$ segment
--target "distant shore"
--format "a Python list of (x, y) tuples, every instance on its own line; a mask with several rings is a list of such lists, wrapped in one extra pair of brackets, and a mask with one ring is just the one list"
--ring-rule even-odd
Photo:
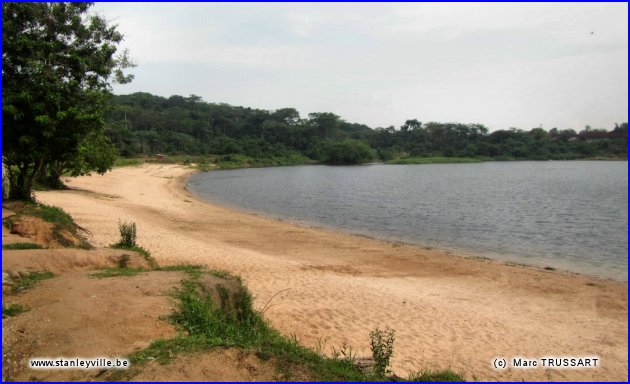
[[(197, 198), (185, 189), (185, 180), (194, 170), (173, 164), (145, 164), (115, 169), (106, 175), (68, 179), (67, 184), (74, 190), (38, 192), (36, 197), (42, 202), (62, 207), (74, 217), (77, 223), (94, 234), (92, 241), (97, 245), (112, 244), (118, 236), (117, 220), (134, 220), (138, 226), (138, 242), (150, 250), (160, 263), (199, 263), (241, 275), (255, 296), (255, 307), (261, 308), (276, 294), (264, 314), (285, 335), (295, 334), (304, 345), (312, 347), (324, 344), (326, 353), (346, 342), (360, 355), (369, 354), (368, 333), (376, 327), (388, 326), (396, 330), (393, 365), (395, 371), (402, 373), (423, 368), (451, 368), (481, 380), (562, 380), (626, 381), (628, 368), (627, 349), (627, 284), (593, 277), (503, 264), (498, 262), (460, 257), (444, 250), (430, 249), (305, 227), (211, 205)], [(528, 369), (495, 370), (490, 366), (494, 357), (594, 356), (601, 357), (601, 368), (580, 370)]]

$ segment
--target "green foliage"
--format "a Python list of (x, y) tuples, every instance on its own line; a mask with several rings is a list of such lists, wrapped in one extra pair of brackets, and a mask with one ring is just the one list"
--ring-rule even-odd
[(450, 162), (457, 158), (457, 162), (479, 160), (614, 158), (627, 158), (627, 124), (616, 125), (614, 131), (592, 130), (577, 131), (552, 129), (548, 132), (539, 128), (528, 131), (517, 129), (501, 130), (490, 133), (482, 124), (443, 123), (435, 122), (422, 123), (416, 119), (408, 119), (398, 130), (394, 127), (372, 129), (365, 125), (346, 122), (335, 114), (325, 112), (311, 113), (304, 119), (292, 108), (270, 111), (203, 102), (199, 96), (163, 98), (146, 93), (137, 93), (129, 95), (114, 96), (115, 108), (106, 115), (106, 131), (113, 142), (123, 156), (153, 156), (158, 153), (169, 154), (168, 162), (173, 155), (204, 170), (299, 164), (322, 162), (333, 164), (353, 164), (371, 161), (377, 157), (384, 161), (400, 159), (398, 163), (419, 163)]
[(478, 163), (483, 161), (483, 158), (457, 157), (446, 157), (435, 156), (431, 157), (407, 157), (394, 160), (388, 161), (388, 164), (429, 164), (452, 163)]
[(117, 264), (118, 268), (123, 269), (127, 268), (130, 260), (130, 256), (127, 254), (122, 254), (117, 260)]
[[(65, 168), (83, 172), (89, 168), (106, 169), (111, 153), (102, 135), (103, 125), (102, 113), (106, 109), (110, 93), (110, 81), (129, 82), (132, 77), (123, 75), (122, 70), (133, 66), (126, 53), (116, 56), (117, 46), (122, 40), (122, 35), (102, 17), (87, 12), (92, 3), (2, 3), (3, 89), (2, 95), (3, 147), (3, 160), (8, 165), (10, 186), (10, 199), (31, 199), (32, 184), (39, 178), (49, 179), (62, 174)], [(98, 153), (86, 153), (91, 148), (97, 148)]]
[(9, 244), (3, 244), (2, 247), (3, 250), (18, 250), (37, 249), (43, 249), (44, 247), (39, 244), (33, 243), (13, 243)]
[(128, 246), (118, 243), (110, 245), (110, 248), (117, 249), (127, 250), (137, 252), (141, 254), (145, 259), (151, 268), (152, 269), (158, 269), (159, 267), (156, 261), (151, 255), (149, 251), (142, 247), (137, 245), (133, 246)]
[(28, 211), (29, 214), (39, 217), (48, 222), (58, 224), (66, 228), (68, 228), (76, 226), (71, 216), (67, 213), (61, 208), (40, 203), (37, 203), (34, 209)]
[(120, 234), (120, 241), (116, 244), (124, 248), (131, 248), (136, 246), (136, 231), (137, 231), (135, 222), (119, 222), (118, 226)]
[(443, 370), (424, 370), (414, 373), (409, 376), (409, 381), (416, 382), (465, 382), (463, 375), (456, 373), (449, 369), (445, 369)]
[(28, 274), (27, 275), (12, 279), (12, 293), (17, 293), (27, 289), (31, 288), (35, 285), (40, 281), (55, 277), (53, 273), (48, 271), (36, 271)]
[(368, 144), (364, 142), (356, 140), (345, 140), (340, 142), (330, 142), (324, 145), (322, 152), (322, 161), (327, 164), (333, 164), (337, 165), (346, 164), (358, 164), (372, 161), (376, 156), (374, 151), (370, 148)]
[(143, 164), (145, 162), (141, 159), (137, 158), (129, 158), (117, 157), (114, 162), (113, 167), (118, 167), (135, 166)]
[[(31, 216), (38, 217), (46, 221), (54, 224), (52, 229), (54, 238), (63, 246), (76, 246), (85, 249), (90, 249), (91, 245), (78, 233), (79, 228), (70, 215), (60, 208), (30, 201), (23, 204), (24, 205), (16, 209), (16, 215), (7, 218), (2, 222), (7, 228), (11, 229), (15, 220), (22, 216)], [(79, 239), (79, 244), (77, 245), (68, 241), (63, 234), (65, 232), (69, 233)]]
[(395, 330), (387, 328), (384, 331), (377, 328), (369, 333), (371, 351), (375, 363), (373, 368), (375, 376), (383, 377), (391, 372), (389, 369), (390, 360), (393, 354), (393, 346), (395, 339)]
[(129, 277), (134, 276), (144, 272), (147, 272), (148, 270), (144, 268), (134, 268), (121, 267), (117, 268), (107, 268), (93, 274), (91, 276), (98, 278), (120, 277), (118, 276)]
[(28, 310), (26, 308), (19, 304), (12, 304), (14, 305), (6, 306), (2, 305), (2, 319), (15, 316)]

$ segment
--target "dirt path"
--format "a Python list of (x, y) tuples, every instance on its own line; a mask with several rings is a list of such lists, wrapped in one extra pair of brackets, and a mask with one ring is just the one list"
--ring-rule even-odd
[[(447, 252), (385, 242), (318, 229), (300, 227), (278, 221), (228, 210), (199, 201), (183, 188), (185, 177), (192, 171), (175, 165), (144, 165), (140, 167), (119, 168), (105, 175), (69, 179), (68, 184), (79, 191), (39, 192), (37, 196), (42, 202), (62, 207), (72, 215), (79, 225), (90, 230), (96, 245), (103, 246), (118, 240), (118, 220), (132, 220), (138, 224), (138, 243), (151, 251), (160, 263), (197, 263), (241, 275), (256, 298), (255, 305), (260, 309), (278, 291), (265, 315), (286, 335), (295, 334), (307, 347), (325, 344), (327, 350), (346, 341), (361, 355), (369, 355), (368, 334), (373, 328), (388, 326), (397, 330), (393, 364), (398, 375), (423, 368), (448, 367), (480, 380), (627, 380), (628, 364), (627, 284), (583, 276), (538, 270), (458, 257)], [(594, 356), (600, 356), (601, 366), (595, 369), (525, 369), (496, 370), (491, 367), (492, 358), (499, 357)]]

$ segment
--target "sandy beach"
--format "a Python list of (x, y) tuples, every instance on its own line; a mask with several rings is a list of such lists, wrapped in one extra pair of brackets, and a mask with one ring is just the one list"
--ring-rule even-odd
[[(146, 164), (141, 166), (117, 168), (107, 174), (65, 179), (71, 190), (36, 192), (39, 201), (61, 207), (73, 216), (77, 223), (91, 232), (90, 242), (99, 247), (118, 241), (118, 220), (135, 221), (138, 228), (138, 243), (149, 250), (160, 264), (201, 264), (240, 275), (255, 297), (255, 308), (262, 309), (272, 298), (263, 315), (285, 335), (295, 335), (304, 345), (331, 353), (331, 347), (339, 348), (346, 341), (359, 356), (370, 356), (368, 333), (375, 328), (387, 326), (396, 330), (393, 363), (394, 372), (400, 375), (426, 368), (448, 368), (463, 372), (468, 380), (533, 381), (628, 381), (628, 320), (627, 283), (574, 274), (536, 269), (462, 257), (449, 252), (377, 240), (315, 228), (309, 228), (216, 206), (197, 199), (185, 188), (187, 176), (194, 170), (176, 165)], [(492, 367), (493, 358), (536, 357), (597, 356), (600, 360), (597, 368), (573, 369), (542, 368), (497, 370)]]

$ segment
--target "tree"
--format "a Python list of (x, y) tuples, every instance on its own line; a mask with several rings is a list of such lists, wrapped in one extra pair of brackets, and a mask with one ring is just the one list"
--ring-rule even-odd
[(110, 81), (125, 83), (133, 80), (131, 75), (124, 76), (123, 69), (134, 66), (125, 50), (116, 57), (117, 47), (124, 37), (102, 17), (88, 14), (88, 10), (92, 3), (3, 3), (2, 105), (3, 125), (3, 159), (9, 170), (10, 198), (30, 199), (33, 181), (42, 175), (48, 168), (71, 162), (79, 156), (81, 144), (90, 133), (98, 135), (103, 132), (103, 112), (106, 108), (111, 94)]

